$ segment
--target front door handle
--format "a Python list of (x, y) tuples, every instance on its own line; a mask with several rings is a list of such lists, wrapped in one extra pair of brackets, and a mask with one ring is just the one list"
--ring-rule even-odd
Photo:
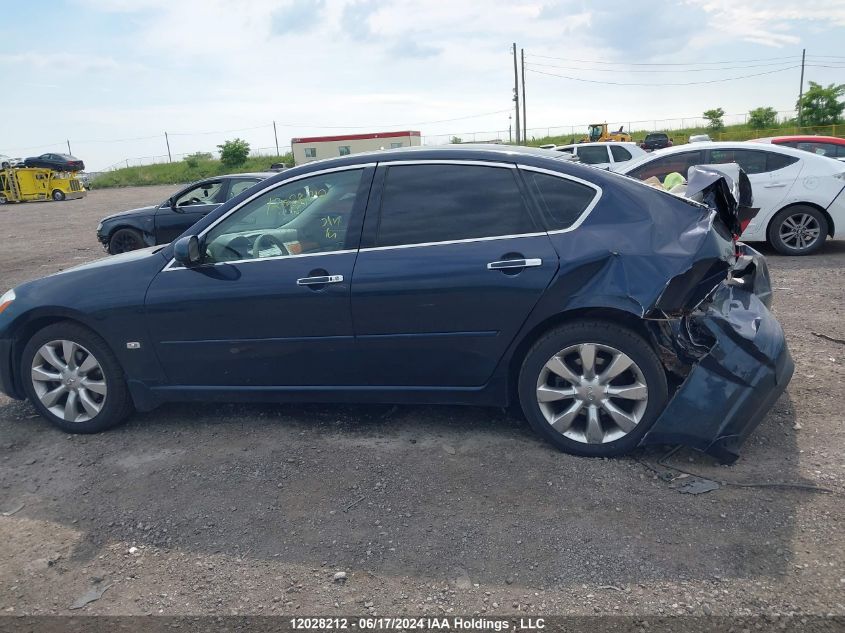
[(343, 275), (325, 275), (321, 276), (308, 277), (297, 279), (297, 286), (310, 286), (331, 284), (343, 282)]
[(772, 184), (764, 185), (764, 188), (779, 188), (786, 187), (786, 183), (774, 183), (776, 184)]
[(542, 259), (536, 258), (530, 258), (528, 259), (513, 259), (496, 261), (488, 263), (487, 266), (487, 270), (499, 270), (518, 269), (532, 267), (538, 267), (542, 265)]

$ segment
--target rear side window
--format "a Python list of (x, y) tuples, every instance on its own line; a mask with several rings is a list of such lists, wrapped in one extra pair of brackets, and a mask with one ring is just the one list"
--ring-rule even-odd
[(618, 162), (622, 162), (627, 161), (632, 159), (632, 155), (625, 147), (613, 145), (610, 148), (614, 161)]
[(518, 186), (513, 169), (481, 166), (444, 164), (440, 165), (401, 165), (388, 168), (384, 186), (377, 240), (377, 246), (390, 246), (522, 234), (536, 231)]
[(598, 194), (596, 190), (586, 185), (564, 178), (547, 174), (530, 171), (523, 171), (526, 180), (538, 199), (549, 230), (558, 230), (570, 227), (581, 215), (587, 208)]
[(577, 150), (577, 155), (581, 163), (590, 165), (597, 164), (608, 163), (609, 161), (606, 146), (589, 146), (585, 147), (579, 147)]
[(689, 167), (704, 163), (703, 156), (703, 151), (699, 151), (684, 152), (663, 156), (648, 162), (640, 166), (627, 174), (640, 180), (646, 180), (651, 177), (656, 177), (662, 182), (669, 173), (677, 172), (682, 174), (686, 179)]
[(794, 157), (772, 152), (758, 150), (736, 149), (713, 149), (710, 153), (709, 163), (719, 164), (735, 162), (749, 175), (774, 171), (792, 164), (798, 160)]

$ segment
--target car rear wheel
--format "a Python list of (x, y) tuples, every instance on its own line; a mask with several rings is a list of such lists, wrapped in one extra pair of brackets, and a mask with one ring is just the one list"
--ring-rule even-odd
[(771, 245), (780, 253), (786, 255), (807, 255), (817, 252), (823, 245), (827, 237), (829, 228), (827, 220), (823, 213), (812, 207), (799, 205), (784, 209), (776, 214), (769, 225), (768, 238)]
[(56, 426), (70, 433), (93, 433), (115, 426), (132, 412), (132, 402), (118, 361), (103, 339), (86, 328), (74, 323), (62, 322), (45, 327), (34, 335), (23, 351), (21, 365), (21, 377), (27, 396), (39, 413)]
[(52, 199), (55, 201), (61, 201), (65, 199), (65, 194), (61, 191), (57, 189), (52, 191)]
[(553, 329), (537, 341), (525, 357), (519, 377), (519, 393), (522, 409), (534, 430), (565, 452), (583, 456), (606, 457), (620, 455), (635, 448), (666, 405), (668, 390), (665, 373), (656, 354), (646, 340), (634, 331), (611, 322), (593, 321), (578, 321)]
[(145, 247), (143, 237), (140, 232), (134, 229), (124, 228), (114, 232), (109, 241), (109, 254), (117, 254), (135, 250)]

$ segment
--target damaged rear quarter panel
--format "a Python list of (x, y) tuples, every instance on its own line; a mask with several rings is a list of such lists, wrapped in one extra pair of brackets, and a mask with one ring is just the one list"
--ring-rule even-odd
[(712, 347), (693, 367), (663, 412), (643, 439), (642, 444), (683, 444), (711, 454), (726, 463), (737, 459), (740, 444), (757, 425), (789, 383), (794, 367), (781, 326), (758, 297), (749, 290), (741, 287), (722, 285), (697, 313), (690, 317), (713, 337)]

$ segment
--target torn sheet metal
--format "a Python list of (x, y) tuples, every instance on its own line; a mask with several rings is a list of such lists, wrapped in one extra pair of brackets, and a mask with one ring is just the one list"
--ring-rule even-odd
[(759, 298), (749, 289), (725, 284), (720, 287), (698, 313), (688, 317), (698, 335), (688, 336), (709, 349), (693, 366), (663, 412), (643, 439), (641, 444), (684, 444), (708, 453), (725, 462), (732, 462), (737, 458), (740, 445), (761, 420), (789, 383), (794, 367), (781, 327)]

